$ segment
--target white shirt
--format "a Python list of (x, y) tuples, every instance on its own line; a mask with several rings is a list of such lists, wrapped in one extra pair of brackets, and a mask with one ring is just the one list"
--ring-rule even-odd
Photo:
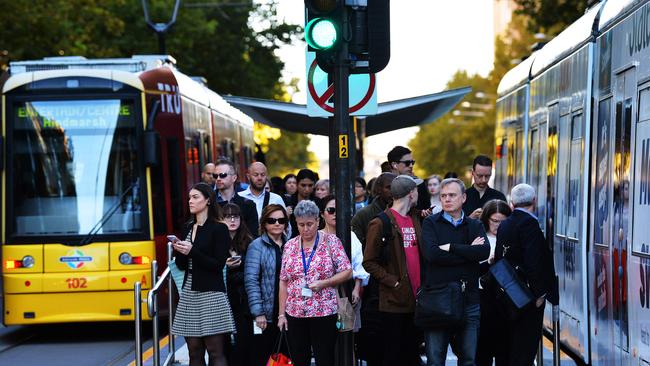
[(353, 279), (361, 279), (361, 285), (365, 287), (368, 283), (370, 275), (364, 268), (362, 265), (363, 259), (362, 245), (357, 237), (354, 232), (351, 232), (351, 251), (352, 259)]
[[(258, 220), (261, 216), (262, 212), (265, 193), (264, 191), (258, 196), (256, 196), (251, 192), (250, 187), (245, 190), (237, 193), (241, 196), (252, 201), (256, 204), (256, 207), (258, 215)], [(269, 204), (278, 204), (286, 209), (283, 199), (278, 195), (272, 192), (268, 192), (270, 193)]]
[(495, 255), (496, 241), (497, 238), (489, 233), (486, 233), (486, 235), (488, 239), (490, 247), (490, 254), (487, 260), (481, 261), (481, 263), (488, 261), (488, 259), (493, 258), (494, 258)]

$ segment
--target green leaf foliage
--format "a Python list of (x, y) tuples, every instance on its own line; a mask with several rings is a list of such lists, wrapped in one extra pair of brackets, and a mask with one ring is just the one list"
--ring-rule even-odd
[(581, 16), (591, 3), (598, 2), (594, 0), (514, 0), (518, 7), (515, 13), (526, 16), (527, 22), (527, 29), (531, 32), (535, 33), (540, 32), (545, 33), (549, 36), (555, 36)]
[[(181, 3), (176, 22), (166, 36), (166, 53), (175, 57), (180, 70), (188, 75), (205, 77), (210, 88), (224, 95), (229, 94), (262, 98), (284, 98), (284, 89), (280, 81), (283, 64), (274, 52), (280, 45), (291, 42), (297, 38), (301, 30), (298, 26), (284, 24), (277, 18), (275, 2), (256, 4), (251, 1), (185, 0)], [(146, 25), (141, 0), (31, 0), (26, 1), (3, 1), (0, 19), (0, 68), (5, 69), (10, 61), (37, 59), (53, 56), (84, 56), (88, 58), (110, 58), (129, 57), (136, 54), (159, 54), (158, 36)], [(175, 0), (146, 0), (153, 23), (166, 23), (170, 21)], [(275, 143), (274, 148), (280, 156), (306, 156), (309, 138), (288, 138), (291, 143), (283, 144)]]

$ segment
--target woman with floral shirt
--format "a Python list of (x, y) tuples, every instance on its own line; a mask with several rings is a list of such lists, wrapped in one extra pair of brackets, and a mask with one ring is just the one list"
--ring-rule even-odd
[(298, 203), (294, 209), (299, 235), (285, 243), (280, 274), (279, 295), (279, 308), (278, 327), (289, 330), (288, 336), (293, 364), (297, 366), (310, 366), (312, 348), (317, 366), (327, 366), (334, 365), (334, 350), (337, 334), (337, 316), (338, 308), (336, 286), (350, 279), (352, 274), (351, 265), (340, 240), (334, 235), (318, 230), (320, 212), (314, 201), (304, 200)]

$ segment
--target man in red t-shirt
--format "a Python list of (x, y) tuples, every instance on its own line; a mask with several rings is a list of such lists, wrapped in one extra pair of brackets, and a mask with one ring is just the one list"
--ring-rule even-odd
[(418, 198), (417, 186), (422, 180), (406, 175), (400, 175), (391, 182), (392, 206), (381, 213), (391, 226), (391, 236), (384, 236), (384, 222), (380, 216), (369, 222), (363, 266), (379, 284), (379, 310), (382, 323), (382, 344), (377, 345), (376, 350), (383, 352), (382, 365), (419, 365), (418, 338), (419, 331), (414, 325), (413, 321), (416, 293), (420, 285), (420, 257), (421, 229), (420, 212), (415, 208)]

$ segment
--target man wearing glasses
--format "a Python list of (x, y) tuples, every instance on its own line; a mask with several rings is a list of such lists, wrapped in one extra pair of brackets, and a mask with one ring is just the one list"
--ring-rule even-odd
[(489, 201), (493, 199), (503, 200), (507, 202), (503, 193), (487, 186), (492, 174), (492, 160), (488, 157), (484, 155), (479, 155), (473, 160), (472, 170), (473, 186), (466, 190), (466, 200), (463, 206), (464, 214), (473, 219), (479, 219), (482, 212), (482, 207)]
[(259, 225), (256, 207), (254, 202), (239, 195), (235, 191), (235, 184), (237, 177), (233, 162), (227, 159), (219, 159), (215, 165), (213, 176), (215, 181), (217, 200), (221, 207), (225, 206), (228, 203), (233, 203), (238, 205), (241, 209), (241, 215), (245, 222), (251, 234), (255, 239), (259, 235), (258, 231)]
[[(413, 169), (415, 162), (411, 150), (402, 146), (395, 146), (387, 155), (387, 159), (391, 167), (392, 173), (398, 176), (401, 175), (406, 175), (417, 178), (413, 173)], [(423, 182), (417, 185), (418, 195), (417, 208), (421, 210), (426, 210), (430, 208), (429, 194), (425, 183)], [(430, 212), (425, 213), (429, 214)]]

